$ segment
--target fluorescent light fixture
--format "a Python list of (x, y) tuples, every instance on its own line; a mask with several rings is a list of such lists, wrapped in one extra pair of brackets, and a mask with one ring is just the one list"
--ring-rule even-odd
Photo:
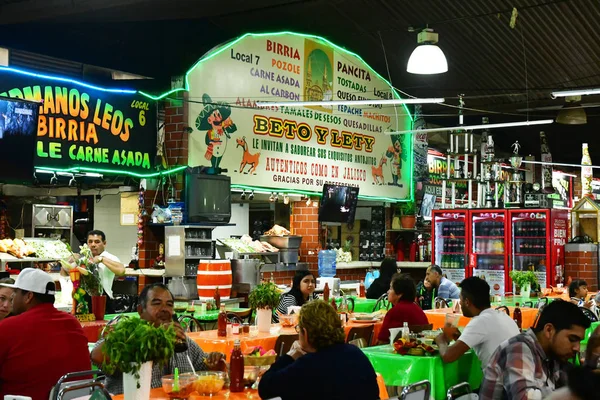
[(321, 101), (291, 102), (257, 102), (257, 107), (281, 106), (294, 107), (298, 107), (321, 106), (325, 107), (329, 106), (346, 105), (350, 106), (373, 105), (391, 105), (414, 104), (421, 104), (442, 103), (446, 100), (443, 98), (411, 98), (409, 99), (391, 99), (387, 100), (381, 99), (357, 100), (343, 100)]
[(414, 74), (428, 75), (444, 73), (448, 71), (448, 66), (446, 58), (443, 52), (436, 44), (438, 41), (438, 34), (431, 29), (425, 29), (418, 34), (418, 45), (413, 51), (408, 61), (407, 68), (407, 72)]
[(600, 93), (600, 88), (595, 88), (593, 89), (586, 89), (574, 90), (560, 91), (556, 91), (551, 93), (552, 98), (563, 97), (571, 96), (594, 95), (599, 95)]
[(418, 133), (431, 133), (435, 132), (456, 131), (466, 130), (487, 129), (501, 128), (508, 127), (527, 126), (549, 124), (553, 123), (555, 121), (552, 119), (547, 119), (543, 120), (527, 121), (518, 122), (514, 122), (491, 124), (468, 125), (462, 126), (448, 127), (425, 129), (410, 130), (391, 132), (385, 132), (386, 134), (391, 135), (399, 134)]

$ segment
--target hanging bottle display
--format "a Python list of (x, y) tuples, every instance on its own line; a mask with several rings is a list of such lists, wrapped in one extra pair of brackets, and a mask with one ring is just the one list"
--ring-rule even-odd
[(589, 196), (593, 197), (592, 190), (593, 170), (591, 166), (592, 165), (591, 158), (589, 154), (588, 145), (587, 143), (582, 143), (582, 157), (581, 164), (584, 165), (581, 169), (582, 189), (582, 196)]
[[(542, 171), (542, 188), (545, 193), (553, 193), (554, 189), (552, 183), (552, 172), (553, 170), (552, 165), (542, 164), (541, 173)], [(542, 130), (540, 133), (541, 151), (541, 161), (544, 163), (552, 163), (552, 158), (545, 134)]]
[(426, 127), (425, 119), (422, 116), (421, 105), (415, 105), (415, 120), (413, 126), (414, 131), (413, 138), (413, 155), (414, 159), (413, 164), (413, 179), (416, 181), (428, 181), (429, 177), (428, 152), (428, 140), (427, 133), (419, 133), (418, 130)]

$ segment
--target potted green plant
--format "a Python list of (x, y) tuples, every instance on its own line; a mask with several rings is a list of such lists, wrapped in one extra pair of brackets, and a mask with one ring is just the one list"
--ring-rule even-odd
[(261, 332), (269, 332), (270, 328), (272, 313), (279, 303), (280, 293), (276, 285), (271, 282), (265, 282), (258, 285), (250, 292), (248, 301), (251, 308), (256, 310), (258, 330)]
[(412, 229), (415, 227), (416, 221), (415, 203), (411, 201), (403, 203), (400, 207), (401, 217), (401, 225), (403, 229)]
[(176, 334), (173, 326), (155, 326), (149, 322), (136, 317), (122, 319), (106, 334), (102, 351), (105, 356), (105, 361), (102, 366), (102, 370), (109, 374), (113, 374), (119, 371), (123, 373), (124, 400), (134, 399), (149, 398), (151, 385), (152, 363), (165, 364), (173, 356)]
[(537, 285), (537, 279), (533, 271), (518, 271), (514, 270), (510, 272), (510, 277), (515, 285), (519, 287), (521, 296), (525, 298), (529, 298), (531, 293), (531, 287)]

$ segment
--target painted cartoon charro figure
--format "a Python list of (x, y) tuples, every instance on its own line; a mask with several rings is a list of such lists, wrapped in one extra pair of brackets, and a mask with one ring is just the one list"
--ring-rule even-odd
[(397, 138), (394, 142), (393, 146), (389, 146), (386, 153), (386, 157), (390, 158), (390, 166), (392, 174), (392, 182), (387, 184), (402, 187), (403, 185), (398, 183), (402, 176), (401, 171), (402, 165), (402, 161), (401, 157), (402, 153), (402, 146)]
[(204, 108), (199, 114), (195, 122), (196, 128), (200, 131), (207, 131), (205, 140), (207, 147), (205, 158), (211, 161), (212, 168), (218, 168), (220, 164), (227, 147), (227, 141), (231, 138), (231, 134), (237, 131), (237, 127), (230, 118), (231, 112), (231, 108), (228, 104), (221, 102), (213, 102), (209, 95), (205, 93), (202, 97)]

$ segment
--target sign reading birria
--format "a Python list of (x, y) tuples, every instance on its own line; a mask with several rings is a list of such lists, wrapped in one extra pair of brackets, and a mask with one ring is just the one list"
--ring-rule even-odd
[(62, 169), (67, 168), (82, 167), (145, 173), (152, 171), (156, 150), (156, 111), (154, 102), (133, 91), (102, 89), (63, 78), (56, 78), (0, 67), (0, 96), (17, 98), (40, 102), (36, 145), (34, 162), (36, 166)]
[(189, 126), (193, 128), (189, 143), (189, 166), (208, 165), (227, 169), (233, 184), (274, 189), (320, 192), (324, 183), (359, 186), (361, 195), (406, 200), (412, 197), (412, 135), (388, 135), (384, 132), (411, 129), (412, 119), (404, 106), (354, 105), (296, 107), (286, 106), (258, 106), (257, 102), (273, 102), (390, 99), (398, 97), (389, 84), (357, 56), (318, 37), (287, 33), (248, 35), (220, 47), (203, 58), (188, 74), (189, 92)]

